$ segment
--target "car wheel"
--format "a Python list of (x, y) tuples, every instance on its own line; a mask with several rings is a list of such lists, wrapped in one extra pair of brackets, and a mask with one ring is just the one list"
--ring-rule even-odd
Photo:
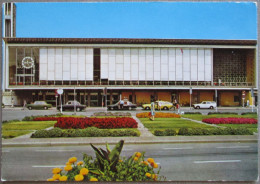
[(47, 110), (49, 108), (45, 106), (44, 109), (45, 110)]
[(150, 108), (148, 107), (146, 107), (145, 110), (150, 110)]
[(78, 108), (76, 108), (76, 111), (80, 111), (81, 110), (78, 106)]
[(28, 107), (29, 110), (33, 110), (32, 109), (31, 105), (30, 107)]
[(164, 106), (166, 107), (163, 107), (163, 110), (169, 110), (168, 107)]
[(132, 110), (132, 107), (128, 107), (128, 110)]
[(210, 106), (210, 109), (213, 109), (213, 106)]
[(196, 106), (196, 109), (200, 109), (200, 107), (198, 106)]

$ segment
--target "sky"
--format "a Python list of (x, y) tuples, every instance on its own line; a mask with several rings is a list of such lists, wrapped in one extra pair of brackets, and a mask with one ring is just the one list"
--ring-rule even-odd
[(86, 2), (68, 3), (70, 2), (60, 3), (31, 3), (26, 2), (22, 3), (16, 3), (17, 9), (16, 36), (19, 37), (78, 38), (143, 38), (166, 39), (224, 39), (228, 40), (237, 39), (257, 39), (257, 5), (252, 2), (243, 2), (239, 3), (233, 2)]

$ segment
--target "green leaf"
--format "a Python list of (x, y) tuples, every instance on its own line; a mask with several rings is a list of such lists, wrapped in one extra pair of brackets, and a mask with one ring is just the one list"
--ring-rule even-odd
[(111, 151), (111, 150), (108, 144), (109, 143), (106, 143), (106, 148), (109, 155)]
[(97, 175), (104, 175), (104, 173), (99, 169), (89, 168), (89, 172), (90, 172)]

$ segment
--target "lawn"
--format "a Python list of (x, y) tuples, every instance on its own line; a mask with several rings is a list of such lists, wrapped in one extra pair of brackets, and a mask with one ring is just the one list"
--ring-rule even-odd
[(2, 126), (2, 138), (11, 138), (27, 134), (32, 132), (36, 130), (45, 129), (53, 126), (56, 122), (57, 121), (16, 121), (18, 122), (13, 121), (15, 122), (3, 123)]
[[(230, 117), (247, 118), (252, 118), (257, 119), (257, 114), (238, 115), (230, 114), (219, 114), (209, 115), (191, 114), (185, 114), (187, 115), (182, 115), (182, 117), (196, 120), (201, 121), (204, 119), (209, 118), (226, 118)], [(238, 128), (242, 127), (250, 129), (251, 131), (258, 132), (257, 128), (257, 124), (227, 124), (223, 125), (219, 124), (217, 125), (220, 126), (227, 127)]]
[(147, 129), (148, 128), (153, 134), (154, 130), (174, 129), (178, 131), (181, 128), (214, 128), (214, 126), (206, 125), (179, 118), (157, 118), (153, 121), (151, 121), (147, 118), (140, 118), (141, 121)]

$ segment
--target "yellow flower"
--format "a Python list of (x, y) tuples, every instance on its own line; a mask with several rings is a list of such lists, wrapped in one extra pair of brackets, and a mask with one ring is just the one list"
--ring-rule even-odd
[(76, 164), (78, 165), (82, 165), (83, 163), (83, 161), (81, 161)]
[(120, 159), (119, 162), (123, 162), (124, 161)]
[(53, 177), (54, 180), (58, 180), (60, 178), (60, 174), (54, 174)]
[(73, 163), (77, 161), (77, 158), (75, 157), (71, 157), (69, 160), (70, 163)]
[(151, 174), (149, 173), (144, 174), (148, 177), (151, 177)]
[(154, 168), (158, 168), (158, 167), (157, 163), (153, 162), (152, 161), (151, 166)]
[(84, 176), (80, 174), (79, 174), (74, 177), (75, 181), (82, 181), (84, 178)]
[(57, 168), (53, 168), (52, 173), (55, 174), (59, 174), (62, 170), (63, 169)]
[(142, 164), (148, 165), (150, 164), (146, 161), (143, 161)]
[(67, 176), (63, 175), (65, 176), (61, 176), (59, 179), (59, 181), (67, 181)]
[(71, 165), (71, 163), (69, 162), (67, 162), (66, 165)]
[(136, 162), (139, 158), (138, 157), (134, 157), (134, 159)]
[(87, 175), (89, 172), (90, 171), (86, 168), (82, 168), (80, 171), (80, 174), (83, 175)]
[(153, 163), (154, 161), (154, 159), (152, 158), (148, 158), (147, 160), (149, 163)]
[(52, 178), (48, 178), (50, 179), (47, 179), (47, 181), (54, 181), (56, 180)]
[(68, 171), (72, 170), (72, 166), (70, 165), (65, 165), (67, 166), (63, 169), (66, 171)]
[(156, 174), (152, 174), (152, 179), (156, 180), (157, 179), (157, 175)]
[(141, 153), (140, 152), (136, 152), (135, 156), (139, 158), (141, 155)]
[(91, 178), (90, 181), (98, 181), (98, 179), (96, 178)]

